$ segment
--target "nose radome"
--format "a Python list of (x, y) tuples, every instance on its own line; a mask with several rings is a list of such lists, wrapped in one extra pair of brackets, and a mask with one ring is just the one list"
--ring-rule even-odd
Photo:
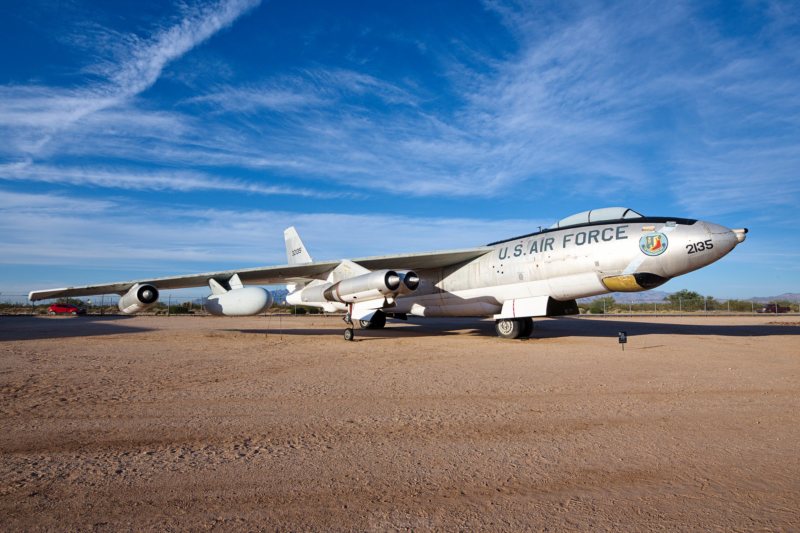
[(746, 229), (740, 229), (732, 230), (724, 226), (717, 224), (708, 222), (704, 222), (707, 231), (710, 235), (720, 257), (731, 251), (735, 246), (744, 241), (748, 230)]
[(709, 222), (702, 222), (706, 227), (707, 231), (713, 235), (732, 233), (732, 230), (724, 226), (717, 224)]
[(705, 225), (708, 231), (712, 236), (725, 235), (727, 238), (731, 233), (736, 240), (736, 245), (744, 241), (749, 230), (747, 228), (735, 229), (730, 229), (721, 225), (708, 222), (704, 222)]

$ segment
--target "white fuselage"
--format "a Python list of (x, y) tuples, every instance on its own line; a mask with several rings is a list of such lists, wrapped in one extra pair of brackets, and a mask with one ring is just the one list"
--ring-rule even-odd
[[(645, 219), (585, 225), (541, 232), (493, 244), (490, 251), (478, 258), (451, 267), (418, 271), (421, 282), (419, 288), (411, 294), (387, 301), (384, 311), (422, 316), (486, 316), (499, 314), (505, 302), (542, 297), (565, 301), (616, 291), (641, 291), (661, 284), (673, 277), (698, 269), (717, 260), (729, 252), (745, 238), (743, 232), (700, 221), (694, 223), (659, 221)], [(346, 305), (304, 301), (297, 295), (290, 295), (290, 300), (332, 309), (347, 309)]]

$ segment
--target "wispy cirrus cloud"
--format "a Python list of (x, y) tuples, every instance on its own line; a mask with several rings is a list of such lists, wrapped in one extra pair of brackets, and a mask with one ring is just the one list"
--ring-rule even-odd
[(101, 200), (88, 198), (67, 196), (59, 194), (36, 194), (7, 191), (0, 189), (0, 210), (9, 214), (16, 213), (33, 213), (41, 217), (42, 210), (58, 210), (68, 212), (72, 211), (86, 213), (105, 213), (117, 207), (117, 203), (107, 200)]
[[(266, 169), (287, 175), (351, 184), (367, 191), (396, 191), (415, 196), (504, 196), (523, 187), (541, 197), (555, 192), (613, 202), (626, 195), (619, 191), (667, 187), (677, 203), (694, 213), (713, 207), (712, 213), (738, 211), (766, 184), (777, 193), (763, 200), (776, 205), (796, 196), (798, 154), (794, 150), (798, 122), (797, 71), (779, 68), (793, 48), (794, 39), (777, 39), (767, 48), (723, 35), (690, 4), (622, 3), (611, 9), (590, 4), (572, 9), (543, 10), (492, 4), (520, 47), (501, 57), (439, 52), (442, 69), (438, 84), (446, 88), (447, 106), (441, 106), (437, 92), (425, 81), (401, 82), (343, 69), (308, 69), (244, 85), (231, 84), (185, 101), (200, 112), (228, 113), (228, 121), (215, 124), (213, 138), (224, 140), (211, 146), (199, 140), (192, 131), (167, 139), (149, 155), (166, 161), (185, 161), (199, 157), (213, 165)], [(724, 201), (704, 202), (726, 177), (740, 184), (741, 194), (723, 193)], [(563, 192), (565, 178), (571, 186)]]
[[(364, 65), (314, 64), (282, 69), (265, 69), (266, 75), (241, 81), (226, 79), (197, 94), (197, 85), (159, 110), (143, 93), (161, 74), (165, 66), (254, 6), (249, 1), (204, 4), (187, 10), (184, 19), (145, 38), (124, 39), (116, 62), (93, 65), (102, 81), (74, 92), (41, 86), (0, 88), (0, 124), (14, 124), (13, 147), (4, 152), (14, 160), (34, 155), (57, 165), (59, 156), (113, 159), (119, 165), (182, 166), (190, 173), (207, 173), (207, 167), (218, 167), (225, 176), (253, 170), (263, 171), (270, 181), (303, 179), (308, 188), (334, 183), (370, 194), (399, 193), (414, 197), (511, 197), (522, 191), (535, 198), (569, 197), (580, 203), (625, 203), (633, 195), (643, 210), (663, 204), (664, 194), (692, 215), (743, 211), (756, 196), (766, 205), (782, 207), (798, 199), (797, 131), (800, 119), (796, 25), (797, 7), (779, 2), (741, 6), (762, 25), (744, 37), (724, 31), (703, 7), (688, 2), (567, 3), (486, 2), (485, 22), (497, 33), (507, 33), (511, 44), (494, 49), (474, 45), (470, 35), (427, 42), (422, 53), (436, 65), (423, 75), (395, 75)], [(58, 123), (70, 124), (70, 135), (50, 138), (47, 129)], [(96, 101), (88, 108), (82, 106), (87, 95)]]
[(71, 126), (86, 116), (121, 104), (149, 88), (158, 80), (165, 66), (231, 24), (244, 13), (259, 4), (261, 0), (222, 0), (196, 6), (194, 10), (187, 10), (183, 19), (176, 24), (156, 30), (149, 39), (129, 35), (117, 61), (107, 61), (88, 66), (87, 70), (98, 76), (99, 80), (74, 88), (64, 88), (44, 86), (7, 86), (0, 88), (0, 131), (18, 139), (13, 148), (22, 154), (34, 155), (48, 143), (54, 134)]
[(307, 109), (339, 106), (350, 97), (369, 96), (388, 104), (415, 106), (419, 101), (419, 97), (409, 90), (398, 85), (367, 74), (350, 70), (317, 68), (300, 70), (295, 75), (278, 77), (263, 83), (240, 86), (223, 86), (211, 92), (188, 99), (186, 104), (207, 104), (221, 111), (230, 113), (253, 112), (277, 112), (282, 113), (295, 112)]
[(421, 217), (379, 214), (303, 213), (269, 210), (198, 209), (190, 206), (138, 203), (122, 198), (101, 200), (59, 193), (26, 194), (0, 190), (0, 230), (6, 237), (0, 265), (24, 264), (33, 266), (64, 265), (80, 260), (85, 263), (102, 265), (104, 269), (137, 268), (144, 275), (152, 270), (197, 271), (286, 263), (282, 229), (291, 225), (297, 227), (315, 258), (319, 260), (478, 246), (514, 233), (522, 233), (544, 222), (533, 220), (507, 219), (498, 220), (475, 217)]
[(288, 195), (318, 198), (335, 198), (353, 194), (345, 193), (335, 193), (283, 185), (272, 185), (259, 182), (228, 178), (222, 178), (196, 171), (163, 170), (151, 171), (108, 167), (93, 165), (85, 167), (73, 166), (56, 166), (40, 165), (27, 162), (0, 165), (0, 181), (14, 181), (37, 182), (65, 185), (76, 185), (132, 191), (212, 191), (264, 195)]
[(261, 112), (265, 110), (280, 112), (294, 111), (304, 108), (320, 106), (326, 103), (322, 96), (311, 92), (305, 92), (286, 87), (276, 86), (247, 86), (243, 87), (227, 87), (215, 92), (191, 98), (186, 102), (192, 104), (207, 104), (225, 112), (244, 113), (256, 111)]

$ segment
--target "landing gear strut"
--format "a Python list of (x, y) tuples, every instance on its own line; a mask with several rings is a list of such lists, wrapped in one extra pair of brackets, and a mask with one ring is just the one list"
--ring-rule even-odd
[(353, 326), (354, 326), (353, 322), (351, 318), (351, 312), (347, 312), (343, 318), (344, 322), (348, 325), (344, 332), (344, 339), (347, 341), (354, 341), (354, 331)]

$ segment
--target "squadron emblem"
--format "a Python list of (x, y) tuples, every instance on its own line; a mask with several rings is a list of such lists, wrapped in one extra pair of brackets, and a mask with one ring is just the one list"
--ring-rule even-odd
[(658, 256), (665, 252), (668, 246), (668, 238), (664, 233), (654, 232), (641, 237), (639, 242), (640, 250), (645, 254), (649, 256)]

